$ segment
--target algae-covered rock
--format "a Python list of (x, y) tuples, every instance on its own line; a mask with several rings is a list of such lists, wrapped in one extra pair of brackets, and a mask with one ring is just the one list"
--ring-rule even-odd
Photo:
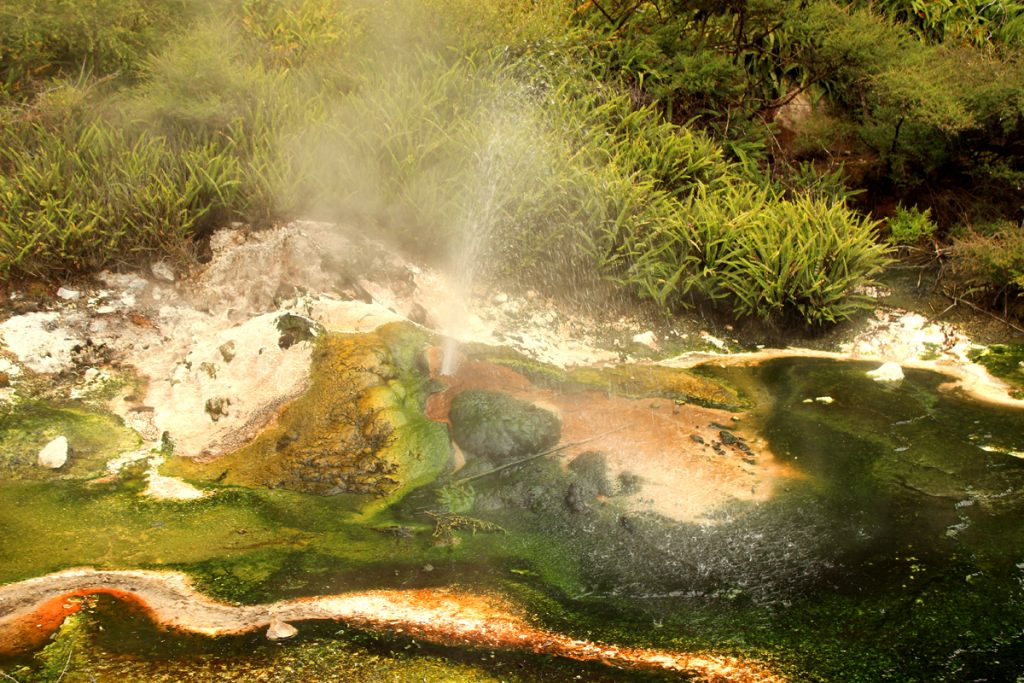
[(697, 374), (689, 370), (657, 365), (646, 365), (631, 364), (604, 368), (578, 368), (567, 373), (570, 383), (592, 387), (598, 387), (617, 395), (635, 398), (661, 397), (702, 406), (736, 411), (750, 406), (736, 391), (719, 380)]
[(485, 391), (464, 391), (453, 400), (450, 413), (454, 439), (461, 448), (477, 455), (499, 460), (540, 452), (553, 446), (558, 442), (561, 432), (561, 421), (554, 413), (504, 394)]
[(423, 413), (426, 381), (413, 362), (414, 354), (406, 352), (405, 345), (422, 346), (419, 337), (407, 341), (411, 328), (401, 327), (369, 334), (322, 334), (316, 339), (309, 391), (286, 406), (274, 423), (252, 442), (231, 454), (205, 463), (169, 462), (165, 471), (188, 478), (214, 480), (226, 484), (255, 485), (328, 495), (344, 493), (367, 494), (392, 498), (414, 486), (421, 485), (435, 478), (451, 455), (443, 426), (427, 419)]

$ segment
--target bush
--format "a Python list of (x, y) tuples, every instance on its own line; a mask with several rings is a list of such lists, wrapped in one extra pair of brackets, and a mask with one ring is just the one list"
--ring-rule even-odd
[(61, 77), (101, 77), (112, 75), (137, 76), (146, 56), (162, 42), (162, 38), (172, 27), (186, 24), (194, 11), (193, 0), (100, 0), (84, 3), (73, 0), (21, 0), (0, 6), (0, 93), (24, 98), (32, 95), (40, 84), (49, 79)]
[(191, 238), (202, 228), (224, 221), (233, 203), (240, 176), (237, 162), (208, 143), (180, 151), (172, 148), (164, 138), (146, 132), (136, 136), (101, 121), (69, 122), (57, 127), (22, 121), (4, 121), (0, 130), (0, 165), (5, 171), (0, 180), (0, 279), (15, 276), (48, 277), (74, 271), (89, 271), (133, 261), (144, 255), (184, 258), (192, 252)]
[(868, 303), (854, 291), (871, 280), (887, 262), (886, 250), (876, 242), (875, 225), (851, 212), (845, 204), (802, 197), (791, 201), (780, 201), (766, 191), (737, 183), (714, 193), (700, 187), (680, 209), (679, 220), (644, 233), (627, 236), (621, 250), (629, 265), (622, 282), (636, 286), (642, 294), (672, 308), (687, 306), (695, 300), (708, 300), (728, 305), (738, 316), (752, 316), (768, 321), (785, 321), (819, 325), (843, 320)]
[(894, 215), (886, 221), (890, 232), (890, 240), (896, 245), (913, 245), (933, 237), (937, 229), (936, 224), (932, 221), (930, 209), (926, 209), (922, 212), (916, 206), (908, 209), (898, 204)]
[[(229, 215), (260, 223), (301, 216), (366, 224), (421, 256), (443, 259), (459, 251), (463, 263), (556, 292), (606, 275), (672, 309), (703, 297), (732, 307), (735, 313), (769, 319), (793, 317), (815, 323), (842, 319), (856, 306), (846, 296), (885, 261), (881, 251), (867, 248), (873, 228), (831, 198), (843, 193), (837, 177), (799, 181), (799, 192), (815, 197), (786, 201), (770, 191), (749, 152), (757, 147), (732, 137), (729, 155), (707, 135), (674, 123), (626, 82), (594, 76), (603, 68), (589, 28), (568, 26), (569, 9), (560, 5), (473, 3), (466, 0), (400, 0), (357, 6), (337, 0), (236, 0), (211, 7), (163, 49), (148, 55), (141, 41), (131, 60), (138, 82), (58, 88), (38, 95), (28, 107), (7, 107), (0, 137), (4, 236), (0, 246), (5, 275), (49, 275), (97, 267), (161, 250), (184, 254), (191, 236)], [(744, 73), (741, 63), (696, 52), (685, 68), (705, 79)], [(494, 26), (489, 36), (466, 27)], [(715, 17), (717, 36), (728, 13)]]
[(952, 249), (954, 269), (957, 275), (971, 290), (977, 296), (984, 296), (1007, 307), (1014, 302), (1021, 302), (1024, 297), (1024, 226), (1003, 221), (982, 232), (971, 231), (955, 240)]

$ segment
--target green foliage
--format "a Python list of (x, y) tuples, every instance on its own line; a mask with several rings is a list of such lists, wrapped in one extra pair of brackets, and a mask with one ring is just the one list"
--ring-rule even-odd
[(1024, 226), (1003, 221), (983, 231), (971, 231), (955, 240), (953, 246), (953, 261), (958, 277), (977, 292), (1006, 305), (1024, 298)]
[(245, 35), (257, 45), (265, 65), (269, 68), (300, 68), (309, 61), (343, 57), (349, 44), (358, 34), (357, 24), (353, 20), (349, 3), (333, 0), (241, 0), (238, 12)]
[[(888, 79), (891, 27), (871, 15), (817, 2), (803, 12), (794, 0), (770, 0), (717, 6), (675, 1), (664, 14), (649, 6), (622, 5), (623, 21), (609, 32), (592, 15), (560, 3), (399, 0), (371, 4), (332, 0), (231, 0), (175, 15), (170, 4), (148, 7), (145, 21), (130, 21), (133, 4), (96, 13), (132, 49), (123, 51), (132, 77), (42, 90), (26, 106), (6, 107), (0, 120), (0, 276), (49, 276), (117, 264), (156, 253), (187, 256), (192, 238), (230, 216), (262, 224), (300, 216), (365, 224), (421, 256), (445, 258), (455, 244), (475, 244), (474, 260), (494, 266), (488, 276), (529, 277), (536, 287), (563, 291), (607, 276), (671, 309), (702, 297), (741, 315), (823, 322), (843, 319), (857, 304), (846, 296), (885, 262), (880, 249), (868, 249), (873, 228), (841, 204), (847, 193), (837, 175), (792, 174), (792, 203), (767, 188), (765, 122), (784, 94), (812, 86), (831, 92), (835, 100), (879, 92), (896, 93), (867, 112), (896, 111), (914, 99), (897, 77)], [(960, 100), (940, 101), (925, 124), (950, 132), (967, 111)], [(48, 19), (39, 0), (27, 21), (41, 33)], [(65, 62), (43, 55), (52, 68), (38, 78), (63, 73)], [(28, 52), (11, 56), (14, 63), (33, 70)], [(165, 44), (151, 36), (153, 26), (174, 37)], [(890, 130), (872, 121), (882, 147)], [(921, 132), (906, 122), (901, 140)], [(713, 136), (687, 124), (696, 116)], [(1001, 91), (991, 91), (985, 101), (994, 107)]]
[(86, 4), (75, 0), (21, 0), (0, 5), (0, 95), (29, 96), (47, 80), (55, 77), (89, 75), (97, 77), (112, 75), (136, 76), (146, 55), (162, 41), (162, 36), (169, 27), (186, 23), (194, 12), (192, 0), (94, 0)]
[(1020, 40), (1013, 38), (1024, 30), (1024, 11), (1012, 0), (966, 2), (918, 0), (836, 3), (829, 0), (745, 0), (720, 4), (678, 0), (660, 5), (604, 2), (600, 8), (588, 4), (580, 15), (595, 35), (592, 51), (603, 79), (609, 70), (626, 81), (642, 101), (655, 103), (673, 121), (697, 123), (719, 139), (732, 158), (751, 166), (785, 163), (785, 159), (769, 157), (766, 142), (775, 139), (767, 126), (781, 106), (802, 92), (825, 97), (839, 126), (854, 130), (852, 152), (859, 157), (857, 182), (889, 186), (904, 198), (925, 182), (946, 181), (960, 185), (965, 174), (997, 197), (1021, 192), (1011, 180), (1024, 166), (1019, 143), (1024, 128), (1024, 73)]
[(894, 216), (888, 219), (887, 223), (890, 233), (890, 239), (894, 244), (903, 245), (912, 245), (934, 237), (937, 227), (931, 217), (931, 209), (920, 210), (916, 207), (906, 208), (902, 206), (897, 206)]
[(227, 215), (240, 182), (237, 160), (221, 153), (209, 142), (178, 151), (172, 148), (165, 138), (146, 132), (136, 135), (100, 121), (46, 123), (24, 120), (0, 121), (0, 135), (6, 144), (0, 147), (0, 198), (0, 278), (16, 275), (48, 276), (58, 272), (93, 270), (153, 254), (183, 258), (191, 252), (191, 238), (203, 228), (220, 222)]
[(642, 294), (670, 307), (685, 306), (694, 299), (726, 302), (739, 316), (754, 316), (767, 321), (788, 320), (820, 325), (846, 319), (866, 303), (853, 292), (881, 270), (886, 261), (885, 250), (875, 240), (875, 224), (858, 217), (843, 204), (802, 197), (786, 203), (753, 186), (734, 185), (715, 193), (701, 187), (685, 202), (680, 222), (658, 226), (647, 232), (628, 235), (617, 253), (628, 266), (622, 281), (637, 286)]
[(1020, 43), (1024, 37), (1024, 4), (1013, 0), (884, 0), (873, 3), (873, 7), (895, 21), (907, 26), (910, 31), (924, 43), (962, 43), (982, 48), (994, 43)]

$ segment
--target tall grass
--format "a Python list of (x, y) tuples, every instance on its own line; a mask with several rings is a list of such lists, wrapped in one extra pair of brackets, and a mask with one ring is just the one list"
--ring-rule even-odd
[(177, 150), (165, 138), (146, 132), (136, 135), (100, 121), (70, 122), (57, 128), (34, 122), (2, 122), (0, 134), (7, 144), (0, 146), (0, 199), (0, 279), (14, 275), (48, 277), (56, 273), (93, 270), (114, 264), (136, 262), (141, 256), (166, 255), (182, 258), (191, 253), (193, 237), (197, 231), (226, 220), (240, 184), (239, 162), (207, 143)]
[[(470, 230), (487, 232), (480, 257), (494, 277), (518, 278), (554, 290), (607, 277), (674, 310), (702, 297), (742, 315), (820, 323), (843, 319), (857, 307), (850, 291), (875, 273), (886, 257), (872, 242), (873, 227), (839, 203), (806, 199), (789, 202), (762, 188), (748, 169), (730, 161), (710, 137), (673, 124), (614, 81), (597, 80), (584, 34), (569, 26), (569, 6), (444, 0), (390, 0), (374, 4), (334, 0), (230, 0), (186, 24), (169, 44), (139, 58), (134, 79), (44, 90), (27, 104), (8, 102), (0, 122), (0, 277), (55, 275), (103, 267), (154, 255), (187, 255), (193, 236), (230, 217), (262, 224), (304, 215), (364, 225), (422, 257), (439, 259)], [(413, 37), (396, 45), (392, 35)], [(472, 27), (494, 27), (484, 36)]]

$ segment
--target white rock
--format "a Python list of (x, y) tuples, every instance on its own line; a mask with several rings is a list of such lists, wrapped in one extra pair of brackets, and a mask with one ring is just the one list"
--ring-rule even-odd
[(68, 327), (56, 312), (33, 312), (11, 318), (0, 324), (0, 337), (21, 364), (34, 372), (43, 373), (55, 373), (72, 367), (74, 362), (72, 356), (73, 348), (83, 343), (77, 332)]
[(5, 358), (0, 357), (0, 373), (7, 375), (10, 378), (21, 376), (21, 368), (15, 363)]
[(156, 470), (156, 463), (149, 472), (147, 487), (142, 494), (158, 500), (179, 501), (195, 500), (206, 496), (205, 492), (180, 479), (159, 474)]
[(39, 452), (37, 461), (40, 466), (51, 469), (58, 469), (67, 463), (69, 447), (67, 438), (62, 435), (52, 440)]
[(818, 396), (820, 397), (815, 397), (814, 401), (819, 403), (826, 404), (830, 404), (834, 402), (833, 398), (829, 396)]
[(297, 628), (286, 622), (275, 619), (270, 622), (266, 635), (266, 639), (273, 641), (277, 641), (289, 639), (295, 636), (298, 632)]
[(706, 332), (702, 331), (700, 334), (702, 340), (721, 350), (727, 350), (727, 344), (722, 340)]
[(509, 298), (506, 293), (499, 293), (493, 296), (493, 302), (496, 304), (504, 304), (508, 302)]
[(63, 300), (70, 301), (78, 300), (81, 296), (81, 292), (69, 288), (61, 287), (57, 290), (56, 295)]
[(632, 338), (632, 343), (640, 344), (655, 350), (658, 348), (656, 334), (652, 331), (648, 330), (648, 331), (634, 335)]
[(865, 374), (876, 381), (893, 382), (904, 380), (904, 374), (901, 366), (894, 362), (886, 362), (876, 369)]
[[(279, 312), (253, 317), (242, 324), (225, 329), (193, 330), (195, 336), (184, 356), (178, 356), (176, 365), (166, 368), (162, 376), (146, 373), (152, 378), (144, 400), (145, 404), (153, 407), (153, 423), (160, 433), (167, 431), (176, 443), (176, 452), (186, 457), (219, 455), (236, 449), (255, 436), (263, 426), (273, 419), (276, 409), (303, 393), (308, 388), (312, 349), (311, 344), (295, 344), (285, 350), (279, 347), (281, 332), (277, 327)], [(233, 401), (228, 415), (219, 415), (215, 424), (206, 409), (208, 399), (229, 396)], [(221, 348), (230, 343), (234, 344), (234, 355), (230, 363), (225, 363)], [(217, 368), (211, 375), (210, 367)]]
[(150, 269), (154, 277), (162, 281), (169, 282), (173, 282), (176, 280), (176, 276), (172, 267), (164, 261), (158, 261), (151, 264)]

